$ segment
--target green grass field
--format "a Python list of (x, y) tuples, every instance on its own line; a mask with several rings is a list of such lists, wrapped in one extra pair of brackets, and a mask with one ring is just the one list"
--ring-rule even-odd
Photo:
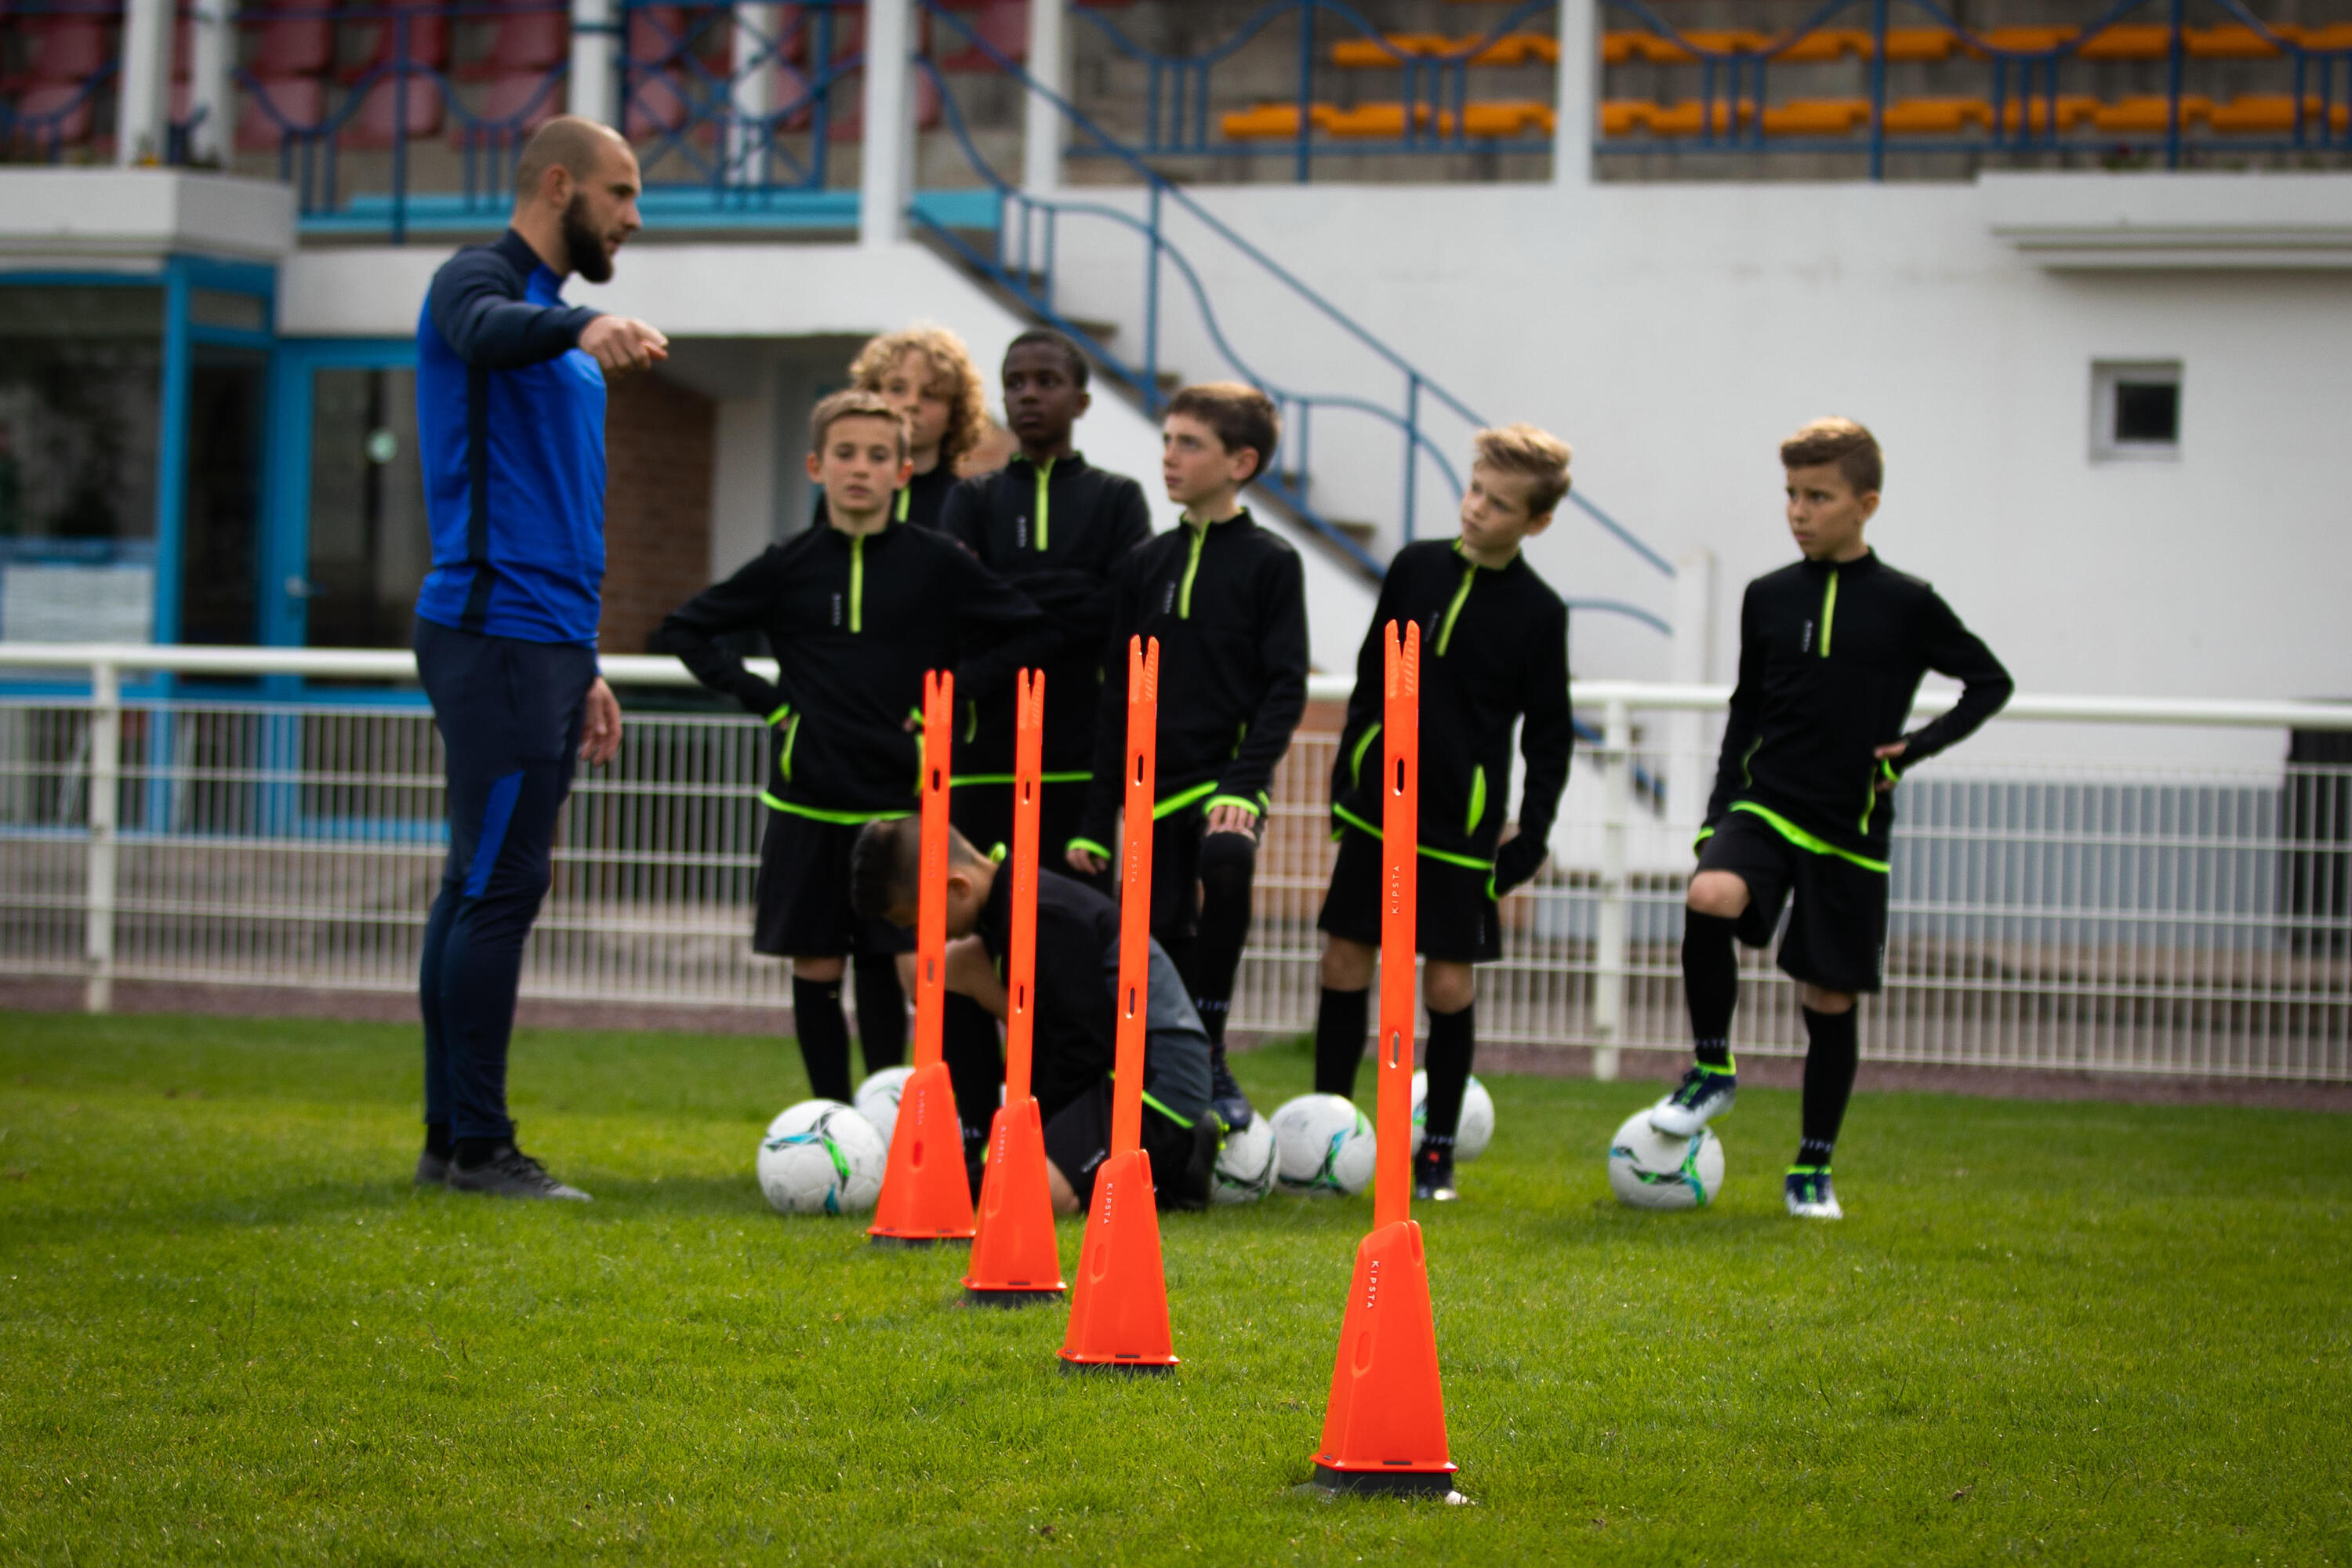
[[(788, 1045), (740, 1038), (541, 1032), (518, 1041), (514, 1089), (525, 1144), (597, 1196), (593, 1207), (505, 1204), (410, 1188), (418, 1069), (413, 1030), (340, 1024), (0, 1015), (0, 1556), (21, 1562), (1381, 1562), (1690, 1563), (2049, 1562), (2342, 1563), (2352, 1556), (2351, 1123), (2322, 1114), (1861, 1096), (1837, 1160), (1846, 1222), (1802, 1226), (1780, 1213), (1779, 1173), (1794, 1142), (1795, 1097), (1753, 1090), (1724, 1126), (1732, 1169), (1723, 1201), (1698, 1214), (1642, 1216), (1609, 1201), (1601, 1161), (1608, 1134), (1655, 1087), (1497, 1079), (1498, 1136), (1455, 1206), (1423, 1211), (1454, 1447), (1472, 1508), (1306, 1496), (1351, 1258), (1370, 1203), (1285, 1200), (1163, 1222), (1179, 1375), (1139, 1382), (1059, 1374), (1060, 1308), (1002, 1314), (959, 1306), (961, 1255), (874, 1249), (856, 1223), (773, 1216), (751, 1178), (764, 1121), (804, 1090)], [(1267, 1107), (1308, 1086), (1298, 1047), (1241, 1058), (1244, 1083)]]

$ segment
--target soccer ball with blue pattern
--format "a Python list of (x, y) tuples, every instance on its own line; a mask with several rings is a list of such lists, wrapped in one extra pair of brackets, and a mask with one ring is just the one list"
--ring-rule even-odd
[(854, 1214), (871, 1209), (877, 1203), (888, 1157), (887, 1144), (869, 1121), (848, 1105), (821, 1098), (790, 1106), (771, 1123), (759, 1147), (757, 1168), (761, 1188), (773, 1208), (783, 1214)]
[[(1495, 1106), (1488, 1090), (1475, 1076), (1467, 1078), (1457, 1128), (1454, 1157), (1458, 1163), (1475, 1161), (1487, 1149), (1495, 1129)], [(1416, 1071), (1412, 1077), (1412, 1152), (1419, 1154), (1425, 1130), (1427, 1072)]]
[(1331, 1094), (1312, 1094), (1296, 1098), (1280, 1107), (1271, 1119), (1276, 1153), (1276, 1179), (1282, 1192), (1327, 1196), (1355, 1195), (1369, 1186), (1376, 1168), (1376, 1142), (1372, 1125), (1348, 1099)]
[(1630, 1117), (1612, 1137), (1608, 1161), (1609, 1184), (1619, 1201), (1631, 1206), (1662, 1210), (1697, 1208), (1711, 1203), (1721, 1189), (1725, 1167), (1724, 1147), (1710, 1129), (1703, 1128), (1695, 1136), (1680, 1137), (1658, 1132), (1650, 1123), (1647, 1107)]
[(900, 1066), (876, 1070), (859, 1085), (854, 1094), (854, 1108), (879, 1134), (887, 1150), (893, 1136), (899, 1104), (905, 1084), (914, 1072), (911, 1067)]

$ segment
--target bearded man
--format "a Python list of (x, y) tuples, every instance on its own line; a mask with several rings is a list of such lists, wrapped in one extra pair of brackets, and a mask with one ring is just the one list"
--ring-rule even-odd
[(549, 886), (553, 831), (577, 762), (607, 763), (620, 746), (621, 712), (595, 662), (604, 554), (605, 377), (665, 359), (667, 338), (647, 323), (565, 304), (559, 292), (569, 274), (608, 281), (618, 247), (640, 227), (638, 163), (622, 137), (592, 121), (562, 116), (536, 132), (518, 161), (511, 226), (497, 243), (460, 251), (436, 272), (417, 323), (418, 423), (434, 559), (416, 602), (415, 654), (446, 750), (450, 849), (425, 931), (420, 982), (425, 1056), (425, 1142), (415, 1181), (497, 1195), (586, 1200), (519, 1150), (505, 1099), (508, 1052), (524, 942)]

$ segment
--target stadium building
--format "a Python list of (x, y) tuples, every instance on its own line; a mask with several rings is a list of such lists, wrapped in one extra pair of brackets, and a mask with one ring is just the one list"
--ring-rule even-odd
[[(1155, 474), (1157, 403), (1180, 381), (1243, 377), (1276, 394), (1287, 425), (1278, 470), (1251, 498), (1306, 556), (1317, 666), (1345, 674), (1390, 552), (1450, 527), (1473, 430), (1528, 419), (1575, 443), (1575, 495), (1532, 558), (1572, 602), (1577, 679), (1722, 683), (1733, 675), (1741, 583), (1787, 560), (1775, 443), (1809, 416), (1841, 412), (1871, 424), (1890, 458), (1876, 548), (1942, 590), (2033, 692), (2153, 700), (2311, 699), (2352, 694), (2352, 530), (2335, 385), (2352, 342), (2352, 6), (2338, 0), (1792, 5), (1787, 0), (913, 0), (737, 5), (605, 0), (277, 0), (181, 15), (160, 0), (11, 0), (0, 72), (0, 641), (404, 648), (427, 543), (415, 451), (414, 328), (427, 280), (452, 248), (499, 232), (520, 141), (558, 110), (621, 127), (644, 163), (646, 225), (610, 284), (569, 298), (654, 321), (676, 345), (666, 366), (613, 384), (604, 651), (635, 654), (663, 612), (809, 519), (803, 418), (866, 335), (922, 319), (953, 327), (986, 365), (1040, 320), (1082, 338), (1101, 380), (1079, 443), (1098, 466)], [(2206, 879), (2204, 894), (2061, 896), (2084, 952), (2121, 951), (2145, 914), (2270, 952), (2282, 910), (2342, 917), (2342, 874), (2280, 856), (2288, 743), (2325, 757), (2326, 738), (2215, 726), (2133, 731), (2134, 774), (2099, 811), (2251, 816), (2252, 826), (2121, 849), (2084, 828), (2089, 879)], [(1665, 941), (1671, 879), (1712, 760), (1702, 719), (1664, 717), (1631, 731), (1623, 819), (1608, 824), (1608, 770), (1581, 763), (1530, 938), (1590, 947), (1601, 881), (1654, 873), (1619, 939)], [(221, 806), (160, 783), (198, 743), (156, 708), (121, 830), (176, 833)], [(296, 674), (154, 678), (131, 674), (149, 701), (414, 703)], [(10, 720), (24, 764), (0, 809), (37, 826), (76, 767), (25, 708)], [(1920, 831), (2031, 811), (2044, 775), (2008, 773), (1920, 798)], [(2080, 777), (2118, 755), (2111, 728), (2013, 729), (2003, 756)], [(68, 955), (18, 970), (79, 973), (79, 914), (14, 914)], [(1951, 942), (1989, 895), (1974, 881), (1945, 914), (1912, 910), (1912, 936)], [(326, 770), (322, 742), (275, 742), (254, 718), (251, 745)], [(310, 824), (431, 816), (414, 807), (295, 811)], [(1672, 1038), (1670, 963), (1658, 957), (1651, 1005)], [(0, 668), (27, 703), (59, 677)], [(395, 952), (354, 984), (405, 984)]]

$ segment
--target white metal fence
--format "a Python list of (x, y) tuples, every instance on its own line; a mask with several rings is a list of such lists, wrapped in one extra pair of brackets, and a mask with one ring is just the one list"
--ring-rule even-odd
[[(2020, 698), (2001, 721), (1901, 787), (1885, 995), (1864, 1009), (1865, 1052), (1878, 1060), (2352, 1081), (2352, 764), (2287, 762), (2288, 739), (2352, 731), (2352, 710), (2313, 704)], [(414, 984), (421, 931), (444, 854), (438, 744), (404, 653), (0, 645), (0, 974), (82, 978), (92, 1009), (107, 1008), (117, 979), (403, 992)], [(1489, 1041), (1596, 1047), (1595, 1070), (1613, 1072), (1617, 1048), (1685, 1042), (1677, 951), (1690, 828), (1712, 762), (1700, 724), (1724, 702), (1722, 689), (1587, 683), (1577, 700), (1601, 738), (1580, 748), (1550, 868), (1506, 906), (1505, 959), (1481, 979), (1480, 1036)], [(636, 710), (616, 764), (582, 776), (562, 829), (554, 888), (529, 951), (526, 995), (667, 1005), (787, 1005), (788, 973), (747, 948), (763, 739), (745, 718)], [(1331, 854), (1324, 808), (1334, 737), (1303, 732), (1280, 772), (1258, 879), (1257, 921), (1234, 1010), (1237, 1028), (1290, 1032), (1310, 1027), (1317, 992), (1315, 921)], [(1802, 1050), (1790, 988), (1765, 954), (1748, 959), (1739, 1048), (1765, 1055)], [(625, 689), (690, 685), (675, 660), (616, 657), (604, 668)]]

